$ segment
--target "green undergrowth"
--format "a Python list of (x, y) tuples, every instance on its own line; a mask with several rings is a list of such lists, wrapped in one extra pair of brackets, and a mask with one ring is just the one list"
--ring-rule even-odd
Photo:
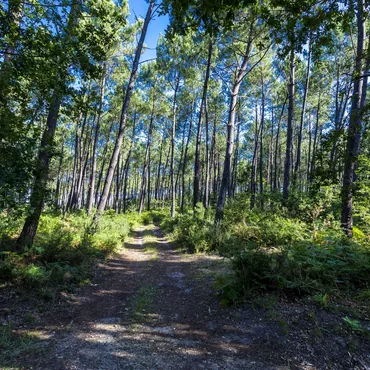
[(222, 291), (222, 299), (224, 304), (237, 302), (254, 293), (274, 291), (297, 295), (347, 291), (368, 291), (370, 278), (370, 236), (363, 231), (354, 227), (354, 236), (352, 240), (344, 236), (339, 224), (334, 221), (333, 209), (326, 209), (324, 205), (317, 203), (308, 204), (292, 211), (282, 208), (280, 204), (271, 202), (263, 211), (256, 209), (250, 210), (249, 197), (241, 197), (227, 205), (223, 221), (214, 225), (214, 211), (207, 211), (199, 204), (196, 209), (177, 216), (175, 220), (161, 221), (178, 245), (191, 253), (204, 252), (212, 252), (230, 258), (232, 269), (230, 274), (219, 276), (217, 283), (218, 290)]
[(0, 345), (1, 361), (0, 363), (1, 369), (15, 369), (16, 367), (12, 366), (17, 359), (28, 354), (33, 353), (37, 353), (41, 355), (46, 349), (43, 342), (40, 338), (37, 332), (19, 332), (13, 329), (11, 325), (5, 325), (0, 327)]
[(147, 225), (153, 224), (155, 225), (159, 225), (163, 222), (164, 222), (169, 218), (168, 216), (170, 212), (170, 210), (166, 208), (163, 208), (163, 209), (147, 211), (144, 212), (140, 215), (139, 220), (142, 224)]
[(117, 215), (109, 210), (102, 216), (97, 229), (94, 233), (90, 232), (91, 219), (81, 212), (64, 216), (55, 214), (44, 214), (41, 218), (37, 234), (33, 246), (26, 249), (21, 253), (15, 251), (15, 242), (20, 231), (21, 223), (13, 220), (7, 215), (0, 214), (1, 235), (0, 254), (0, 284), (15, 284), (31, 290), (32, 292), (43, 291), (49, 287), (57, 287), (61, 289), (68, 289), (87, 280), (95, 260), (99, 258), (103, 258), (114, 252), (118, 248), (122, 247), (125, 239), (128, 235), (132, 226), (137, 222), (137, 215)]

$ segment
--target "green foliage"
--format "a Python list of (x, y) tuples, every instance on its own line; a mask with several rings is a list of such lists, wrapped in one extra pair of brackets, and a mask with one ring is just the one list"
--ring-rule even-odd
[(154, 210), (143, 212), (140, 217), (140, 220), (144, 225), (155, 224), (157, 225), (162, 223), (164, 220), (168, 218), (169, 211), (167, 209), (163, 209), (161, 210)]
[(197, 208), (195, 212), (178, 216), (174, 230), (175, 239), (183, 247), (192, 252), (215, 250), (231, 259), (233, 274), (219, 279), (217, 287), (223, 291), (222, 304), (237, 302), (246, 295), (256, 291), (285, 291), (295, 294), (316, 294), (316, 297), (322, 297), (319, 304), (328, 305), (328, 291), (356, 287), (366, 288), (370, 277), (370, 251), (366, 243), (360, 243), (366, 239), (365, 234), (357, 232), (355, 240), (350, 240), (344, 237), (339, 225), (327, 220), (330, 215), (323, 206), (317, 205), (318, 212), (313, 211), (302, 221), (289, 215), (283, 208), (280, 212), (276, 209), (263, 211), (257, 210), (250, 211), (247, 200), (240, 199), (227, 205), (223, 222), (215, 226), (205, 217), (203, 208)]
[[(16, 333), (10, 325), (0, 326), (0, 352), (2, 355), (2, 361), (7, 361), (11, 362), (11, 359), (38, 349), (37, 346), (39, 341), (37, 339), (34, 335), (26, 333)], [(2, 366), (6, 364), (2, 362)]]
[(365, 333), (366, 331), (367, 330), (363, 329), (359, 321), (351, 319), (346, 316), (346, 317), (343, 318), (344, 321), (352, 331), (356, 332)]
[(314, 301), (324, 308), (328, 308), (329, 306), (329, 296), (326, 292), (326, 294), (319, 294), (315, 295), (312, 297)]
[(175, 239), (180, 247), (186, 249), (190, 253), (199, 252), (204, 251), (209, 249), (208, 236), (208, 232), (210, 228), (210, 221), (205, 218), (205, 210), (202, 204), (198, 203), (196, 208), (194, 212), (190, 211), (177, 217), (176, 223), (173, 234)]
[(20, 255), (12, 251), (14, 244), (11, 239), (17, 237), (18, 223), (0, 218), (0, 224), (2, 228), (3, 241), (1, 245), (0, 262), (0, 281), (18, 283), (30, 288), (42, 288), (48, 285), (54, 286), (59, 285), (65, 288), (69, 288), (87, 277), (89, 269), (94, 259), (103, 257), (111, 253), (117, 248), (121, 246), (128, 235), (132, 224), (125, 215), (116, 215), (112, 212), (106, 212), (103, 216), (96, 232), (92, 234), (88, 231), (92, 220), (83, 214), (73, 214), (63, 217), (51, 214), (42, 215), (39, 228), (33, 246)]

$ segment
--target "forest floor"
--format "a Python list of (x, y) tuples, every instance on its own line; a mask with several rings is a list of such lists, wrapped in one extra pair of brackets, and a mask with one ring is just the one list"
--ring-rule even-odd
[(134, 231), (131, 238), (115, 256), (97, 265), (92, 283), (83, 286), (73, 293), (65, 293), (55, 302), (41, 308), (19, 298), (0, 295), (0, 309), (3, 327), (13, 323), (10, 331), (3, 330), (0, 334), (0, 345), (7, 349), (0, 354), (0, 369), (7, 369), (176, 369), (251, 369), (256, 370), (281, 369), (370, 369), (370, 345), (368, 336), (348, 329), (343, 319), (346, 313), (326, 309), (306, 300), (277, 298), (273, 295), (256, 296), (243, 305), (235, 307), (221, 307), (220, 300), (214, 287), (216, 276), (229, 270), (229, 263), (220, 257), (202, 254), (190, 255), (178, 251), (161, 233), (157, 227), (149, 225)]

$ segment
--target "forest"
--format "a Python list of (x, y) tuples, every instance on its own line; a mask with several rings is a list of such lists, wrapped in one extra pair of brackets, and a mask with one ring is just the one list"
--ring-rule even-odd
[[(112, 257), (121, 261), (139, 258), (130, 268), (139, 280), (139, 269), (153, 268), (153, 279), (168, 267), (192, 264), (189, 275), (198, 280), (209, 270), (203, 292), (188, 296), (189, 304), (210, 295), (209, 314), (214, 308), (225, 321), (226, 310), (257, 309), (272, 317), (279, 308), (283, 316), (273, 322), (286, 336), (270, 359), (250, 367), (233, 357), (227, 366), (219, 359), (212, 365), (196, 363), (190, 368), (265, 369), (369, 369), (370, 271), (370, 149), (368, 80), (370, 71), (370, 3), (366, 0), (233, 0), (213, 1), (191, 0), (143, 0), (147, 12), (133, 17), (129, 0), (4, 0), (0, 5), (0, 311), (4, 330), (0, 328), (0, 368), (50, 368), (52, 359), (41, 361), (45, 348), (34, 347), (29, 332), (26, 339), (18, 332), (24, 319), (32, 326), (44, 321), (44, 314), (67, 302), (81, 290), (91, 297), (95, 279), (112, 274), (111, 286), (138, 283), (112, 267)], [(296, 359), (287, 348), (298, 339), (287, 311), (308, 306), (308, 332), (320, 338), (309, 356), (300, 348)], [(136, 301), (135, 321), (149, 310), (162, 285), (144, 287)], [(161, 16), (170, 19), (165, 32), (159, 36), (153, 58), (146, 58), (148, 33)], [(112, 369), (111, 359), (98, 366), (80, 359), (75, 363), (60, 362), (58, 369)], [(162, 365), (150, 365), (146, 356), (141, 365), (134, 359), (129, 368), (168, 368)], [(187, 274), (187, 266), (180, 272), (166, 274), (183, 285)], [(330, 341), (340, 337), (346, 345), (337, 344), (340, 355), (331, 354)], [(173, 310), (180, 310), (182, 303), (173, 295)], [(150, 257), (149, 267), (139, 267), (145, 255)], [(171, 358), (168, 369), (176, 368), (177, 358)], [(104, 262), (108, 272), (98, 272)], [(169, 289), (164, 296), (175, 294)]]

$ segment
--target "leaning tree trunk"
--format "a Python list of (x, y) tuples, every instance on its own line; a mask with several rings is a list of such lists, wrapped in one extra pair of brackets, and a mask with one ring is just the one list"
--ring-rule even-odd
[(363, 107), (365, 103), (366, 95), (366, 82), (363, 75), (363, 65), (365, 42), (366, 32), (363, 0), (358, 0), (357, 5), (357, 13), (356, 11), (358, 33), (357, 34), (357, 49), (355, 67), (353, 90), (351, 102), (351, 108), (347, 139), (345, 161), (343, 178), (342, 199), (341, 225), (346, 235), (352, 238), (353, 234), (353, 200), (354, 180), (355, 170), (360, 152), (360, 145), (363, 122), (362, 121)]
[(26, 219), (21, 233), (17, 242), (19, 249), (32, 245), (36, 234), (43, 206), (44, 200), (47, 190), (47, 185), (50, 161), (52, 156), (52, 148), (54, 135), (60, 107), (61, 101), (57, 91), (50, 106), (45, 130), (42, 137), (38, 154), (37, 162), (34, 174), (34, 183), (30, 199), (30, 213)]
[(103, 190), (96, 213), (94, 217), (94, 224), (97, 224), (105, 208), (112, 182), (112, 181), (117, 163), (118, 157), (122, 144), (126, 127), (127, 115), (137, 76), (140, 58), (149, 24), (152, 17), (155, 3), (154, 0), (150, 0), (149, 6), (147, 12), (139, 41), (135, 54), (135, 56), (128, 84), (126, 89), (120, 118), (119, 129), (110, 163), (106, 177)]
[[(26, 247), (32, 245), (36, 234), (47, 190), (47, 184), (49, 173), (50, 161), (53, 153), (52, 149), (57, 122), (62, 98), (62, 94), (59, 85), (63, 83), (63, 79), (59, 78), (55, 88), (49, 110), (45, 129), (43, 133), (38, 153), (36, 167), (34, 171), (34, 183), (30, 198), (30, 212), (27, 217), (20, 235), (17, 242), (18, 249), (22, 250)], [(77, 23), (80, 11), (81, 1), (76, 1), (72, 7), (68, 23), (66, 38), (69, 38), (71, 32)]]

